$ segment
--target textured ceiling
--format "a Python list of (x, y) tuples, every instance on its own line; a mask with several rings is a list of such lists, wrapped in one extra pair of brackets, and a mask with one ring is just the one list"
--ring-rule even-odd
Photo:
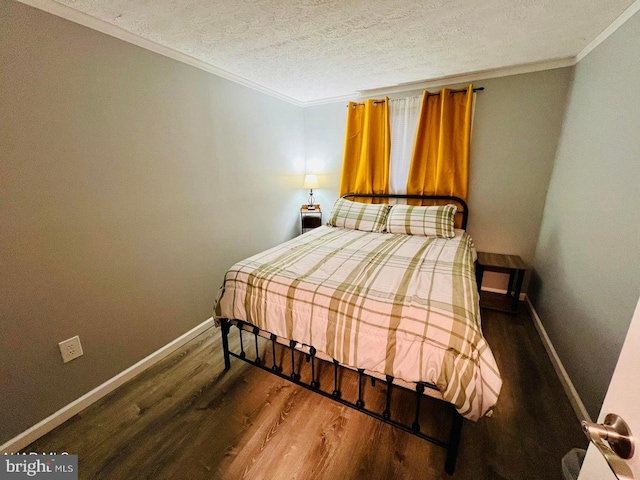
[(627, 0), (299, 0), (56, 0), (60, 3), (163, 46), (185, 54), (277, 94), (302, 104), (351, 95), (359, 91), (521, 65), (575, 57), (634, 2)]

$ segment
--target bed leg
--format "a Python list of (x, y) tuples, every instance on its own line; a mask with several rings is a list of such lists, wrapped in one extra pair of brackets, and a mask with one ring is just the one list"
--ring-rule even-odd
[(244, 350), (243, 335), (243, 328), (244, 322), (238, 320), (236, 324), (236, 326), (238, 329), (240, 344), (240, 358), (243, 359), (247, 356), (246, 355)]
[(340, 398), (341, 396), (341, 392), (338, 387), (338, 368), (339, 364), (338, 360), (334, 359), (333, 361), (334, 369), (334, 389), (332, 395), (335, 398)]
[(230, 323), (229, 319), (221, 319), (221, 330), (223, 351), (225, 370), (229, 370), (231, 365), (230, 364), (229, 344), (228, 340), (228, 336), (230, 329)]
[(270, 338), (272, 345), (272, 354), (273, 364), (271, 368), (272, 372), (278, 373), (282, 370), (281, 369), (277, 364), (276, 351), (276, 341), (277, 337), (273, 332), (270, 336)]
[(387, 388), (386, 395), (386, 400), (385, 409), (382, 415), (385, 420), (389, 420), (390, 418), (390, 408), (391, 394), (391, 390), (393, 383), (394, 377), (389, 375), (386, 375)]
[(417, 383), (416, 386), (416, 409), (415, 418), (411, 428), (416, 433), (420, 432), (420, 409), (421, 399), (425, 388), (423, 384)]
[(315, 369), (315, 358), (316, 350), (312, 345), (309, 350), (310, 352), (310, 357), (312, 373), (312, 380), (310, 384), (311, 388), (315, 390), (319, 389), (319, 382), (316, 378)]
[(356, 402), (356, 407), (360, 409), (364, 408), (363, 393), (363, 385), (362, 385), (364, 369), (357, 369), (358, 373), (358, 399)]
[(255, 346), (256, 358), (254, 363), (257, 365), (261, 365), (262, 364), (262, 360), (260, 357), (259, 351), (258, 338), (260, 330), (257, 326), (254, 326), (253, 329), (254, 338), (255, 342)]
[(447, 474), (451, 475), (454, 473), (456, 464), (463, 421), (463, 417), (454, 409), (453, 414), (451, 430), (445, 465), (445, 470)]
[(300, 374), (295, 372), (295, 347), (297, 343), (295, 340), (290, 340), (289, 344), (291, 351), (291, 373), (290, 378), (295, 381), (300, 379)]

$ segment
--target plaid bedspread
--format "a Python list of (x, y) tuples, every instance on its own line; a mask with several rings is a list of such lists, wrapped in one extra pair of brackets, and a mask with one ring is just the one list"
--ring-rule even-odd
[(471, 238), (459, 229), (453, 239), (365, 232), (324, 226), (235, 264), (227, 273), (215, 312), (221, 317), (244, 320), (274, 334), (312, 346), (344, 364), (394, 376), (409, 382), (425, 381), (437, 385), (444, 399), (452, 403), (464, 417), (475, 420), (489, 413), (497, 400), (502, 382), (492, 353), (482, 334), (474, 268), (475, 252)]

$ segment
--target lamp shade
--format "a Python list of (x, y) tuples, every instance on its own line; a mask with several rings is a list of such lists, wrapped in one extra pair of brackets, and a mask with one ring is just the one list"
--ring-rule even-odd
[(313, 174), (306, 174), (304, 180), (303, 188), (308, 189), (310, 189), (319, 188), (319, 184), (318, 182), (317, 175)]

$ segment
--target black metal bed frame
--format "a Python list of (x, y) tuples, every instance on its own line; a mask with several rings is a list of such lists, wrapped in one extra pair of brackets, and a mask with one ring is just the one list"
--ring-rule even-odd
[[(452, 417), (451, 427), (448, 440), (443, 440), (421, 432), (420, 419), (421, 401), (426, 388), (439, 391), (435, 385), (425, 382), (417, 382), (415, 388), (415, 417), (412, 425), (407, 425), (391, 418), (391, 407), (392, 387), (408, 390), (404, 387), (393, 383), (394, 377), (386, 375), (386, 391), (385, 408), (382, 413), (365, 408), (363, 396), (363, 380), (367, 376), (375, 387), (376, 377), (366, 374), (364, 369), (357, 369), (358, 379), (358, 400), (352, 402), (342, 397), (338, 372), (341, 365), (337, 360), (333, 359), (333, 390), (329, 392), (321, 389), (316, 367), (316, 361), (323, 361), (316, 357), (316, 349), (308, 345), (307, 361), (311, 363), (311, 382), (301, 381), (301, 376), (295, 365), (295, 352), (301, 344), (291, 339), (287, 348), (291, 351), (291, 366), (290, 373), (285, 373), (283, 366), (278, 364), (276, 352), (277, 336), (241, 320), (235, 319), (220, 318), (225, 370), (229, 370), (231, 366), (230, 359), (234, 357), (284, 379), (370, 416), (445, 449), (447, 453), (445, 463), (445, 472), (450, 475), (454, 473), (461, 434), (463, 417), (451, 405)], [(258, 340), (266, 334), (271, 345), (272, 362), (269, 366), (260, 356)], [(238, 329), (240, 337), (240, 352), (231, 351), (228, 338), (232, 325)], [(242, 331), (248, 331), (254, 337), (255, 351), (255, 359), (248, 358)], [(432, 396), (435, 400), (443, 401)]]
[(372, 198), (387, 199), (391, 198), (398, 199), (434, 200), (446, 200), (456, 202), (458, 207), (457, 214), (462, 215), (461, 229), (466, 230), (468, 219), (468, 207), (465, 201), (461, 198), (456, 196), (436, 195), (399, 194), (373, 194), (351, 193), (347, 193), (340, 198)]
[[(369, 375), (362, 369), (356, 369), (358, 376), (358, 400), (352, 402), (343, 398), (338, 379), (338, 370), (341, 365), (337, 360), (333, 359), (333, 371), (334, 383), (332, 392), (321, 390), (319, 379), (316, 373), (316, 360), (323, 361), (316, 357), (317, 350), (313, 346), (301, 344), (295, 340), (288, 340), (288, 345), (282, 345), (291, 351), (291, 373), (284, 373), (283, 366), (278, 364), (276, 352), (276, 344), (283, 344), (275, 334), (265, 331), (243, 320), (237, 319), (218, 318), (221, 328), (225, 371), (231, 368), (230, 358), (234, 357), (291, 382), (370, 416), (445, 449), (447, 451), (444, 471), (450, 475), (454, 474), (463, 422), (463, 418), (451, 404), (452, 420), (448, 440), (439, 439), (421, 432), (420, 421), (420, 408), (425, 389), (439, 390), (435, 385), (425, 382), (415, 383), (415, 418), (411, 425), (405, 424), (391, 418), (391, 397), (392, 387), (409, 390), (402, 386), (394, 384), (394, 377), (386, 375), (386, 395), (384, 411), (378, 412), (365, 408), (363, 397), (363, 379), (369, 377), (373, 386), (377, 378)], [(347, 194), (341, 198), (361, 197), (366, 198), (391, 198), (433, 200), (448, 200), (456, 202), (462, 209), (457, 212), (462, 215), (462, 229), (467, 228), (468, 210), (465, 201), (459, 197), (435, 195)], [(311, 363), (311, 381), (307, 383), (301, 380), (300, 372), (295, 368), (295, 351), (302, 347), (307, 351), (306, 360)], [(260, 356), (258, 337), (266, 338), (271, 344), (272, 363), (269, 367)], [(248, 332), (254, 337), (255, 349), (255, 359), (248, 358), (242, 332)], [(239, 330), (240, 352), (231, 351), (228, 337), (233, 325)]]

